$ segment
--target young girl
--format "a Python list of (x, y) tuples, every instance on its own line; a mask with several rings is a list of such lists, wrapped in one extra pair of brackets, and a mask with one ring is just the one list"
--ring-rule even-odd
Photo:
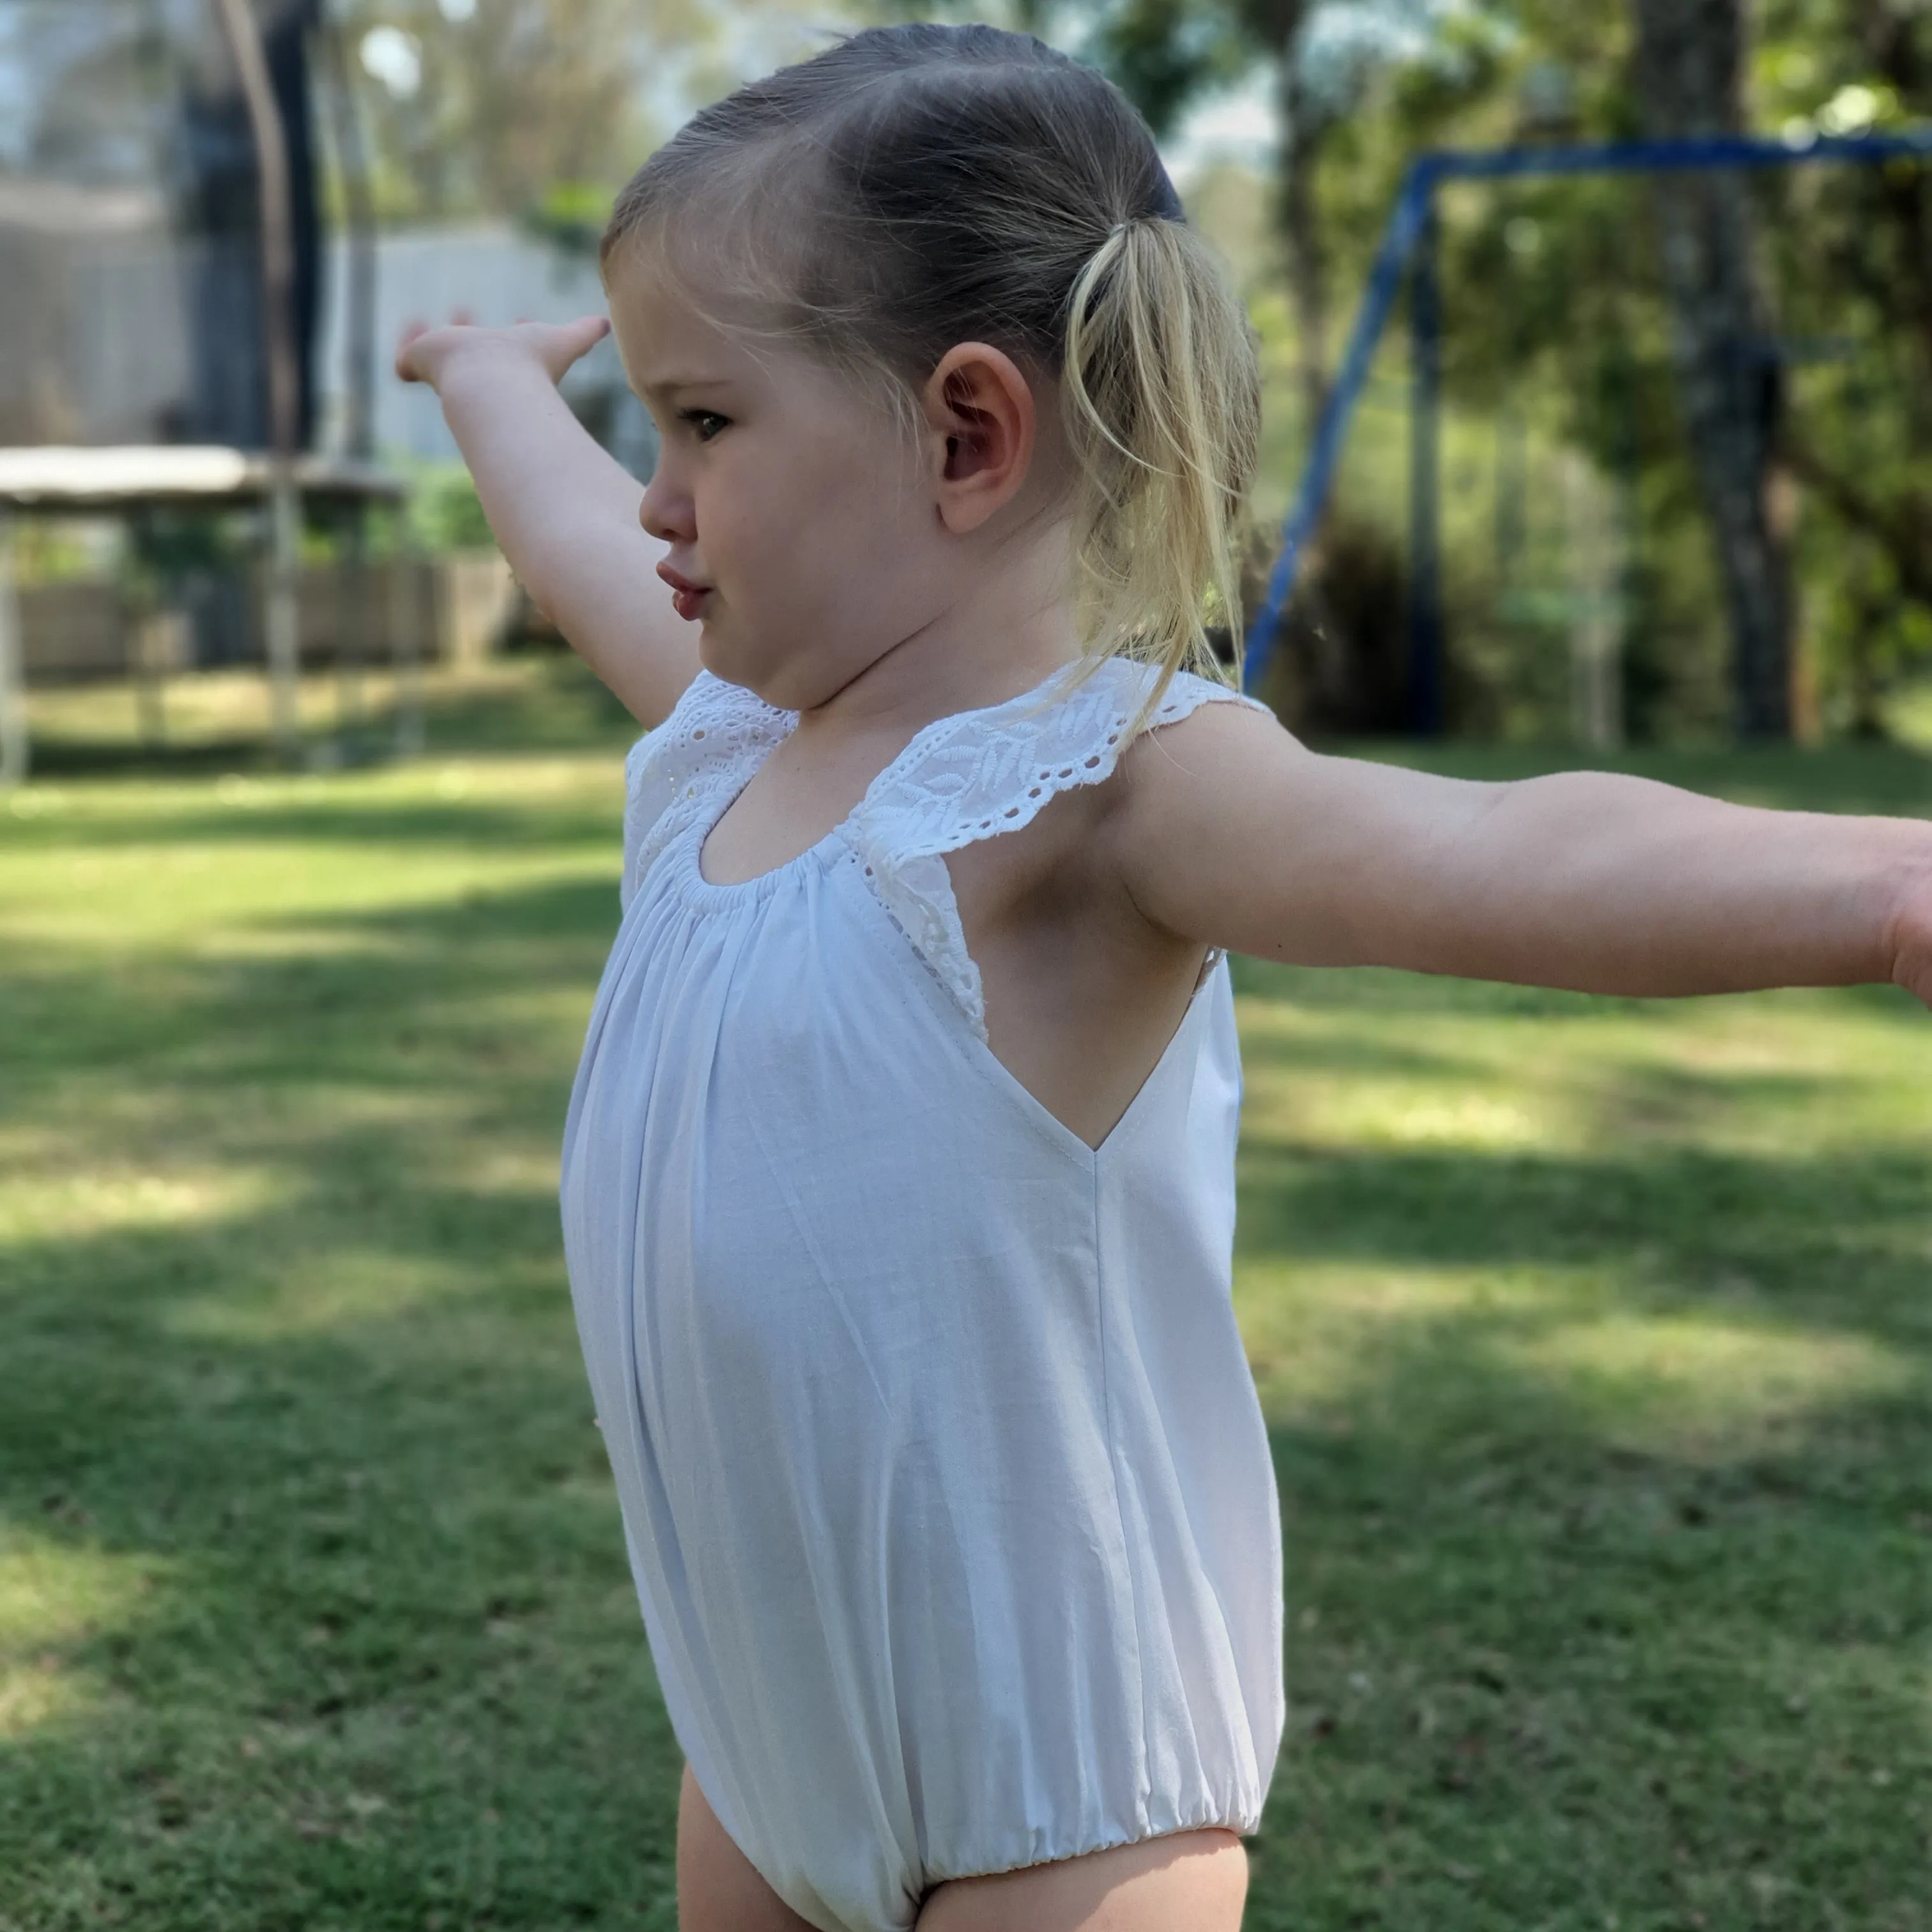
[(646, 727), (628, 765), (622, 920), (598, 997), (567, 1122), (561, 1198), (576, 1312), (654, 1658), (688, 1765), (677, 1876), (686, 1931), (1233, 1932), (1283, 1720), (1278, 1519), (1266, 1435), (1229, 1306), (1238, 1060), (1225, 951), (1636, 995), (1888, 980), (1932, 993), (1932, 826), (1751, 812), (1630, 778), (1582, 774), (1490, 787), (1314, 755), (1214, 678), (1203, 620), (1238, 614), (1233, 540), (1256, 448), (1257, 372), (1245, 323), (1132, 111), (1108, 84), (1036, 41), (985, 27), (867, 32), (703, 112), (646, 166), (616, 206), (604, 256), (618, 346), (664, 440), (644, 494), (576, 428), (554, 383), (603, 326), (439, 329), (405, 340), (400, 372), (436, 386), (502, 543), (538, 601)]

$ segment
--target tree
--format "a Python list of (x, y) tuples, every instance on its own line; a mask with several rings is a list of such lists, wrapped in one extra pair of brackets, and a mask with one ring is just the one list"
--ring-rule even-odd
[(1311, 426), (1318, 422), (1328, 400), (1330, 310), (1328, 263), (1318, 202), (1318, 172), (1323, 150), (1334, 122), (1336, 106), (1315, 82), (1302, 56), (1304, 38), (1313, 8), (1311, 0), (1240, 0), (1240, 17), (1249, 34), (1273, 50), (1277, 62), (1283, 148), (1280, 163), (1279, 218), (1298, 348), (1299, 380), (1305, 419)]
[(652, 115), (650, 101), (684, 92), (700, 100), (728, 87), (734, 77), (719, 56), (730, 16), (696, 0), (336, 0), (338, 15), (364, 69), (379, 203), (388, 219), (446, 220), (484, 214), (525, 215), (540, 208), (561, 187), (610, 190), (622, 182), (665, 131)]
[(1318, 421), (1328, 397), (1330, 316), (1329, 254), (1321, 202), (1321, 170), (1333, 136), (1362, 100), (1371, 77), (1383, 68), (1428, 54), (1444, 22), (1472, 10), (1456, 0), (1220, 0), (1205, 6), (1183, 0), (1103, 0), (1079, 10), (1090, 18), (1090, 52), (1136, 103), (1159, 136), (1168, 134), (1204, 90), (1265, 62), (1275, 69), (1282, 134), (1276, 185), (1276, 225), (1295, 326), (1299, 388), (1306, 422)]
[[(1924, 656), (1932, 626), (1932, 494), (1923, 479), (1922, 454), (1932, 436), (1932, 170), (1906, 165), (1817, 176), (1797, 218), (1768, 237), (1797, 326), (1840, 331), (1847, 346), (1833, 364), (1807, 373), (1804, 394), (1786, 422), (1784, 452), (1831, 536), (1829, 551), (1807, 556), (1806, 584), (1830, 621), (1826, 664), (1844, 685), (1849, 725), (1864, 735), (1882, 728), (1883, 691)], [(1812, 128), (1838, 134), (1923, 123), (1932, 112), (1932, 23), (1922, 9), (1876, 0), (1760, 0), (1760, 86), (1765, 109), (1798, 138)]]
[[(1099, 0), (1096, 25), (1084, 48), (1137, 104), (1160, 136), (1169, 134), (1200, 94), (1217, 82), (1264, 64), (1273, 69), (1281, 134), (1274, 188), (1274, 219), (1292, 322), (1295, 382), (1304, 436), (1312, 437), (1330, 398), (1332, 256), (1324, 172), (1339, 145), (1357, 175), (1367, 176), (1352, 123), (1379, 78), (1438, 55), (1447, 22), (1476, 13), (1472, 0), (1216, 0), (1206, 6), (1174, 0)], [(1401, 670), (1400, 558), (1382, 533), (1366, 527), (1342, 530), (1332, 519), (1309, 556), (1285, 640), (1300, 721), (1311, 728), (1360, 731), (1400, 728), (1407, 707)]]
[[(1664, 278), (1672, 307), (1676, 350), (1689, 434), (1714, 532), (1730, 614), (1738, 730), (1747, 739), (1786, 739), (1791, 733), (1791, 605), (1789, 545), (1773, 512), (1772, 495), (1783, 410), (1783, 374), (1757, 272), (1749, 183), (1741, 171), (1724, 170), (1667, 178), (1657, 197)], [(1659, 139), (1738, 135), (1744, 130), (1745, 25), (1742, 0), (1635, 0), (1638, 92), (1649, 134)]]
[[(1630, 535), (1626, 700), (1638, 730), (1708, 730), (1728, 716), (1749, 736), (1776, 738), (1792, 728), (1798, 689), (1815, 680), (1826, 722), (1877, 728), (1890, 686), (1932, 655), (1932, 493), (1922, 454), (1932, 440), (1932, 164), (1810, 167), (1786, 176), (1682, 175), (1657, 186), (1611, 177), (1496, 183), (1444, 195), (1441, 206), (1452, 460), (1464, 483), (1448, 558), (1462, 715), (1516, 730), (1561, 728), (1568, 693), (1550, 681), (1564, 641), (1558, 620), (1532, 612), (1562, 591), (1563, 520), (1531, 482), (1528, 542), (1504, 542), (1508, 451), (1580, 452), (1608, 479)], [(1280, 283), (1263, 315), (1290, 352), (1298, 430), (1327, 388), (1331, 323), (1351, 302), (1409, 157), (1421, 148), (1750, 131), (1792, 141), (1932, 120), (1932, 6), (1912, 0), (1652, 0), (1608, 8), (1538, 0), (1030, 0), (1025, 20), (1109, 72), (1165, 134), (1208, 90), (1266, 66), (1282, 96), (1284, 136), (1272, 194)], [(1369, 424), (1360, 447), (1382, 451), (1375, 484), (1343, 492), (1295, 622), (1306, 630), (1328, 605), (1327, 658), (1348, 680), (1372, 648), (1369, 620), (1351, 629), (1351, 576), (1400, 570), (1401, 502), (1388, 424)], [(1473, 506), (1495, 478), (1495, 529)], [(1272, 418), (1282, 464), (1299, 452)]]

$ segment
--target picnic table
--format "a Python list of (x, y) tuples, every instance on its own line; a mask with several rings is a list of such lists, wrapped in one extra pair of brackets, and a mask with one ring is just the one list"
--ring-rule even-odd
[[(0, 448), (0, 785), (24, 782), (31, 767), (22, 636), (14, 544), (16, 521), (27, 514), (134, 516), (157, 508), (202, 507), (212, 511), (257, 503), (271, 507), (268, 670), (278, 737), (290, 750), (297, 733), (296, 686), (301, 639), (294, 580), (304, 503), (314, 500), (366, 511), (377, 502), (398, 503), (406, 493), (403, 480), (376, 465), (306, 454), (284, 466), (272, 454), (218, 446), (99, 447), (43, 446)], [(406, 676), (405, 710), (413, 710), (420, 739), (420, 692), (413, 674)]]

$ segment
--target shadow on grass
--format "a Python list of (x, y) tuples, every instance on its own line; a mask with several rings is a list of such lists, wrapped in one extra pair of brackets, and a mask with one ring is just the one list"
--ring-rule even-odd
[[(1358, 1928), (1520, 1932), (1520, 1928), (1849, 1927), (1925, 1932), (1923, 1826), (1932, 1798), (1932, 1150), (1906, 1124), (1811, 1157), (1602, 1131), (1611, 1152), (1338, 1144), (1252, 1123), (1243, 1145), (1240, 1253), (1283, 1490), (1289, 1603), (1289, 1735), (1256, 1862), (1249, 1932)], [(1412, 1053), (1405, 1022), (1517, 1012), (1584, 1021), (1626, 1005), (1378, 975), (1289, 974), (1244, 966), (1248, 999), (1388, 1019), (1394, 1048), (1369, 1040), (1364, 1073), (1452, 1079), (1463, 1069)], [(1602, 1128), (1653, 1113), (1679, 1130), (1844, 1105), (1850, 1077), (1614, 1063), (1582, 1095)], [(1284, 1078), (1347, 1061), (1298, 1015), (1290, 1028), (1256, 1024), (1250, 1066)], [(1928, 1024), (1912, 1002), (1874, 988), (1788, 1010), (1824, 1024), (1828, 1012)], [(1798, 1386), (1754, 1390), (1765, 1355)], [(1734, 1414), (1698, 1378), (1737, 1379)], [(1644, 1009), (1667, 1034), (1696, 1010)], [(1670, 1337), (1619, 1358), (1616, 1337)], [(1681, 1346), (1693, 1352), (1670, 1378), (1658, 1358)]]
[(1545, 1383), (1501, 1366), (1477, 1322), (1439, 1320), (1396, 1337), (1344, 1414), (1276, 1430), (1288, 1559), (1290, 1727), (1256, 1864), (1250, 1932), (1306, 1927), (1760, 1926), (1779, 1904), (1778, 1923), (1920, 1929), (1926, 1922), (1922, 1820), (1932, 1778), (1924, 1659), (1932, 1633), (1932, 1444), (1922, 1374), (1912, 1396), (1824, 1403), (1764, 1448), (1726, 1463), (1607, 1446)]
[[(592, 1925), (668, 1932), (677, 1754), (655, 1694), (575, 1344), (548, 1181), (573, 1053), (617, 912), (610, 886), (551, 880), (455, 904), (303, 920), (312, 956), (114, 965), (49, 947), (8, 956), (0, 1129), (44, 1137), (50, 1187), (73, 1159), (254, 1172), (254, 1195), (166, 1225), (63, 1226), (0, 1238), (8, 1383), (0, 1466), (8, 1558), (32, 1579), (4, 1628), (11, 1673), (42, 1702), (0, 1712), (0, 1921), (49, 1932), (118, 1922), (165, 1932)], [(1242, 1260), (1250, 1270), (1528, 1270), (1540, 1286), (1527, 1307), (1460, 1300), (1380, 1326), (1352, 1360), (1346, 1402), (1276, 1406), (1274, 1436), (1288, 1526), (1292, 1721), (1256, 1864), (1252, 1932), (1514, 1932), (1784, 1924), (1923, 1932), (1924, 1811), (1932, 1778), (1923, 1660), (1932, 1624), (1926, 1164), (1897, 1142), (1816, 1162), (1663, 1146), (1604, 1157), (1311, 1147), (1254, 1133), (1244, 1150)], [(1886, 1392), (1824, 1390), (1769, 1434), (1688, 1449), (1637, 1443), (1513, 1345), (1581, 1318), (1670, 1309), (1870, 1341), (1900, 1371)], [(1429, 982), (1299, 975), (1341, 1004), (1433, 1012)], [(1456, 1061), (1391, 1042), (1379, 1070), (1453, 1076)], [(556, 1012), (508, 1027), (502, 1004), (563, 988)]]
[(1676, 1147), (1623, 1158), (1294, 1147), (1262, 1140), (1244, 1156), (1240, 1252), (1247, 1258), (1463, 1269), (1598, 1267), (1616, 1270), (1621, 1298), (1631, 1307), (1694, 1309), (1707, 1293), (1722, 1307), (1745, 1280), (1780, 1312), (1819, 1333), (1857, 1332), (1904, 1348), (1932, 1348), (1932, 1295), (1927, 1293), (1928, 1158), (1909, 1148), (1787, 1160)]
[(320, 845), (452, 847), (482, 850), (526, 852), (608, 842), (615, 848), (620, 824), (614, 806), (549, 807), (538, 817), (526, 808), (364, 794), (357, 796), (228, 803), (148, 805), (112, 814), (94, 810), (84, 817), (44, 817), (23, 827), (9, 827), (8, 842), (18, 850), (110, 850), (141, 846), (278, 842)]
[[(92, 971), (76, 957), (9, 957), (0, 1127), (43, 1137), (49, 1216), (74, 1160), (168, 1172), (174, 1162), (259, 1177), (243, 1210), (187, 1213), (176, 1225), (60, 1227), (0, 1238), (0, 1310), (9, 1374), (0, 1472), (9, 1564), (36, 1581), (4, 1630), (32, 1721), (0, 1708), (0, 1924), (202, 1928), (599, 1924), (668, 1928), (677, 1755), (653, 1686), (562, 1280), (552, 1162), (574, 1040), (616, 911), (611, 889), (567, 883), (338, 924), (348, 948), (301, 958)], [(478, 1009), (561, 979), (570, 1013), (521, 1038)]]
[[(590, 992), (619, 921), (614, 879), (542, 879), (521, 886), (374, 913), (258, 920), (238, 929), (317, 940), (315, 951), (262, 958), (178, 955), (104, 966), (86, 950), (22, 940), (10, 948), (4, 986), (14, 1028), (4, 1048), (8, 1078), (0, 1096), (0, 1123), (70, 1084), (76, 1072), (117, 1070), (136, 1061), (143, 1075), (167, 1076), (155, 1099), (170, 1106), (193, 1090), (218, 1091), (232, 1082), (262, 1092), (312, 1079), (376, 1088), (464, 1092), (478, 1105), (517, 1114), (528, 1097), (500, 1084), (514, 1077), (514, 1051), (489, 1001), (563, 986), (580, 988), (580, 1026), (589, 1018)], [(544, 1060), (535, 1075), (547, 1088), (567, 1084), (568, 1069)], [(452, 1068), (447, 1057), (460, 1052), (470, 1064)]]
[[(654, 1696), (563, 1293), (549, 1192), (434, 1185), (406, 1133), (304, 1132), (305, 1181), (264, 1209), (186, 1228), (8, 1244), (4, 1310), (12, 1388), (0, 1472), (15, 1558), (130, 1569), (146, 1586), (120, 1604), (32, 1634), (30, 1666), (80, 1687), (74, 1708), (8, 1740), (0, 1896), (38, 1929), (89, 1923), (82, 1900), (118, 1901), (143, 1927), (417, 1927), (428, 1922), (667, 1927), (676, 1756)], [(1493, 1346), (1499, 1318), (1473, 1310), (1393, 1329), (1342, 1412), (1282, 1420), (1274, 1432), (1287, 1518), (1294, 1719), (1257, 1864), (1253, 1927), (1666, 1923), (1672, 1910), (1742, 1927), (1761, 1880), (1875, 1927), (1912, 1893), (1923, 1844), (1912, 1805), (1929, 1772), (1922, 1705), (1932, 1460), (1924, 1394), (1819, 1404), (1768, 1450), (1688, 1459), (1610, 1444), (1546, 1378), (1511, 1366)], [(364, 1276), (405, 1289), (388, 1309)]]
[(490, 1199), (406, 1184), (358, 1216), (360, 1243), (338, 1240), (334, 1267), (312, 1269), (318, 1292), (362, 1263), (386, 1279), (430, 1278), (398, 1309), (277, 1334), (282, 1273), (326, 1237), (328, 1201), (368, 1172), (368, 1148), (353, 1148), (323, 1198), (184, 1235), (141, 1234), (7, 1251), (10, 1397), (3, 1482), (14, 1560), (111, 1582), (122, 1567), (142, 1587), (105, 1614), (82, 1596), (71, 1619), (36, 1633), (26, 1666), (75, 1687), (74, 1707), (8, 1741), (0, 1901), (37, 1928), (94, 1922), (87, 1900), (116, 1900), (142, 1927), (421, 1926), (440, 1907), (464, 1924), (646, 1924), (645, 1904), (668, 1898), (678, 1758), (654, 1689), (556, 1258), (554, 1201)]
[[(580, 750), (601, 742), (620, 752), (641, 728), (583, 664), (567, 652), (522, 654), (493, 663), (481, 682), (432, 671), (424, 711), (428, 752), (440, 757), (502, 751)], [(46, 779), (200, 778), (230, 772), (268, 777), (286, 775), (263, 722), (256, 728), (200, 726), (184, 736), (178, 722), (173, 741), (152, 745), (100, 724), (93, 706), (83, 703), (77, 716), (36, 730), (34, 748), (35, 775)], [(384, 706), (346, 726), (340, 721), (336, 699), (310, 682), (303, 705), (307, 755), (326, 754), (332, 745), (356, 767), (382, 766), (394, 757), (396, 721), (393, 710)], [(130, 705), (124, 690), (100, 694), (101, 704)]]
[[(1640, 1016), (1652, 1025), (1696, 1025), (1704, 1010), (1732, 996), (1667, 1000), (1629, 998), (1422, 975), (1382, 968), (1330, 969), (1288, 968), (1238, 958), (1232, 962), (1237, 994), (1260, 1000), (1286, 1000), (1306, 1011), (1586, 1020), (1604, 1016)], [(1834, 1005), (1913, 1025), (1926, 1024), (1927, 1009), (1912, 997), (1893, 986), (1875, 984), (1829, 989), (1828, 998)], [(1792, 997), (1814, 1000), (1822, 995), (1808, 991)]]

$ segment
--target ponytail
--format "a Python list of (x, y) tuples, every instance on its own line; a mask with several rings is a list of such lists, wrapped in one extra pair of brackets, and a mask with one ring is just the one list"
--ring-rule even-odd
[(1226, 628), (1239, 663), (1242, 621), (1240, 509), (1258, 460), (1259, 386), (1251, 332), (1216, 257), (1195, 230), (1173, 218), (1143, 217), (1117, 225), (1078, 278), (1070, 298), (1061, 383), (1065, 426), (1081, 474), (1075, 530), (1084, 636), (1092, 656), (1124, 655), (1159, 666), (1160, 674), (1134, 729), (1150, 716), (1175, 674), (1184, 670), (1228, 681), (1208, 640), (1210, 625)]

